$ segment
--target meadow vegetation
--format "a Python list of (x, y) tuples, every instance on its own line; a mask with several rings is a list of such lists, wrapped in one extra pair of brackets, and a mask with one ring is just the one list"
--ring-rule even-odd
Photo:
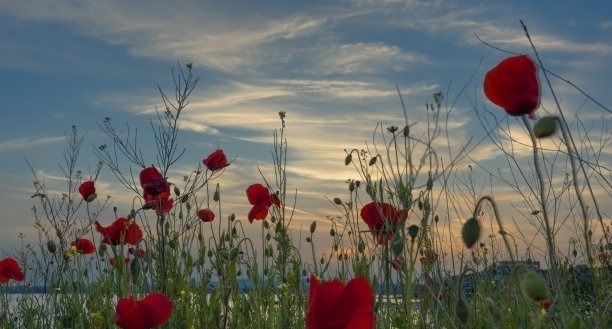
[[(541, 91), (547, 88), (556, 103), (548, 72), (534, 47), (531, 55), (510, 55), (485, 75), (484, 94), (494, 105), (472, 105), (487, 139), (483, 141), (468, 140), (458, 149), (448, 128), (454, 100), (449, 101), (441, 91), (433, 94), (417, 127), (407, 119), (395, 126), (373, 125), (372, 141), (360, 149), (347, 150), (337, 158), (355, 169), (355, 176), (345, 182), (345, 195), (330, 196), (330, 208), (336, 215), (311, 221), (305, 234), (296, 232), (293, 210), (296, 201), (287, 172), (288, 143), (284, 132), (291, 113), (279, 112), (279, 126), (274, 132), (270, 175), (243, 189), (251, 211), (245, 216), (224, 208), (221, 177), (232, 165), (221, 148), (213, 151), (181, 179), (167, 175), (190, 150), (181, 146), (179, 123), (199, 80), (191, 63), (173, 71), (174, 91), (160, 90), (162, 104), (151, 124), (156, 152), (143, 151), (136, 130), (120, 131), (108, 117), (98, 124), (110, 142), (97, 146), (93, 172), (87, 175), (77, 166), (84, 139), (72, 126), (60, 166), (65, 178), (63, 192), (53, 193), (34, 169), (33, 215), (38, 241), (23, 240), (23, 244), (0, 263), (0, 328), (368, 328), (611, 328), (612, 252), (610, 220), (599, 205), (609, 203), (612, 190), (609, 158), (604, 157), (611, 135), (604, 125), (600, 133), (583, 125), (579, 117), (565, 119), (561, 104), (540, 115)], [(523, 201), (512, 204), (532, 229), (528, 230), (505, 217), (505, 200), (496, 200), (496, 188), (484, 189), (478, 175), (510, 190)], [(131, 209), (118, 208), (96, 183), (101, 174), (133, 194)], [(506, 158), (506, 168), (488, 168), (470, 155), (472, 150), (488, 142)], [(606, 114), (611, 110), (593, 101), (591, 105)], [(319, 242), (333, 246), (324, 253), (316, 247)], [(248, 226), (258, 227), (256, 236), (245, 233)], [(28, 294), (41, 285), (45, 294)], [(25, 294), (10, 294), (17, 287), (23, 287)]]

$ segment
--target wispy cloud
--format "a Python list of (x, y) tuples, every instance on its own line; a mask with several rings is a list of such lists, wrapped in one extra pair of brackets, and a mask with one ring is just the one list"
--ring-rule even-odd
[(57, 136), (53, 137), (39, 137), (41, 138), (33, 137), (28, 137), (12, 140), (0, 142), (0, 151), (6, 151), (20, 149), (24, 149), (46, 145), (60, 142), (65, 141), (66, 137), (64, 136)]

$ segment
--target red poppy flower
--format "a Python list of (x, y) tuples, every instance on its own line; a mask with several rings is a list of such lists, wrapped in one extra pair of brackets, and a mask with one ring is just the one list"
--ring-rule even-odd
[(246, 192), (249, 203), (253, 206), (249, 212), (248, 219), (251, 223), (255, 220), (261, 220), (266, 218), (268, 214), (269, 207), (273, 205), (280, 208), (280, 200), (277, 194), (273, 193), (270, 193), (269, 189), (265, 187), (261, 184), (253, 184), (247, 188)]
[(398, 225), (402, 224), (407, 219), (408, 215), (407, 211), (403, 210), (399, 211), (391, 204), (379, 202), (370, 202), (362, 207), (360, 213), (361, 217), (368, 226), (378, 244), (383, 244), (391, 238), (396, 230)]
[(526, 55), (520, 55), (507, 58), (502, 61), (485, 75), (484, 84), (484, 93), (491, 102), (503, 108), (509, 115), (516, 116), (527, 114), (533, 119), (533, 112), (539, 107), (540, 101), (540, 86), (538, 78), (536, 65), (530, 57)]
[(207, 208), (205, 208), (197, 211), (197, 214), (198, 218), (204, 222), (211, 222), (213, 221), (215, 217), (215, 213), (211, 210)]
[(135, 248), (131, 247), (129, 248), (128, 249), (128, 253), (132, 255), (137, 258), (144, 258), (146, 253), (146, 252), (144, 249), (140, 248)]
[(145, 202), (145, 206), (156, 211), (157, 214), (160, 215), (167, 213), (171, 210), (174, 204), (174, 200), (170, 196), (170, 184), (166, 184), (162, 192), (157, 195), (153, 195), (149, 194), (145, 191), (143, 195)]
[(140, 182), (145, 194), (152, 196), (157, 196), (165, 191), (169, 188), (168, 183), (165, 177), (153, 166), (143, 169), (140, 173)]
[(135, 245), (143, 238), (143, 234), (137, 223), (126, 218), (119, 218), (107, 227), (102, 227), (98, 221), (95, 221), (96, 230), (101, 233), (103, 238), (101, 242), (106, 244), (117, 245), (121, 244), (121, 238), (123, 235), (124, 243)]
[(346, 286), (339, 280), (334, 280), (320, 283), (315, 276), (310, 276), (310, 290), (306, 322), (306, 329), (342, 329), (346, 328), (357, 329), (374, 329), (376, 320), (373, 310), (373, 305), (374, 301), (372, 288), (366, 279), (359, 277), (352, 278)]
[(4, 259), (0, 261), (0, 283), (7, 283), (11, 279), (17, 281), (24, 281), (25, 275), (20, 267), (18, 263), (15, 259), (9, 257)]
[(230, 165), (229, 164), (223, 150), (217, 149), (209, 155), (204, 159), (203, 158), (203, 163), (209, 170), (213, 171), (217, 171), (226, 167)]
[(95, 252), (95, 247), (92, 241), (88, 239), (83, 238), (79, 238), (72, 242), (71, 243), (70, 245), (76, 247), (76, 248), (80, 254), (91, 254)]
[(79, 186), (78, 190), (81, 195), (86, 202), (92, 202), (97, 196), (95, 187), (93, 181), (89, 180), (84, 182)]
[(124, 329), (144, 329), (153, 328), (162, 325), (170, 319), (173, 309), (173, 304), (172, 300), (162, 293), (152, 293), (140, 300), (136, 300), (133, 296), (129, 296), (119, 299), (116, 306), (115, 315), (115, 323), (120, 327)]

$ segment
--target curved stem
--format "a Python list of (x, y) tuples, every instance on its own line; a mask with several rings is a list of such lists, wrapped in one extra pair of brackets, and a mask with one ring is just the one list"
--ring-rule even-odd
[(493, 198), (487, 196), (483, 196), (485, 197), (480, 198), (475, 207), (473, 213), (473, 217), (477, 219), (481, 204), (486, 201), (490, 203), (493, 209), (495, 218), (497, 222), (499, 228), (500, 234), (501, 234), (509, 254), (511, 261), (514, 263), (516, 260), (509, 242), (506, 236), (507, 234), (505, 230), (501, 221), (496, 203)]

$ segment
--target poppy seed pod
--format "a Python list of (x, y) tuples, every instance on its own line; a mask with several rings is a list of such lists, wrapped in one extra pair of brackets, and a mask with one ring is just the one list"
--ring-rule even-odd
[(408, 234), (411, 238), (413, 241), (417, 237), (419, 232), (419, 228), (418, 226), (413, 224), (408, 227)]
[(461, 234), (463, 242), (467, 248), (471, 248), (480, 238), (481, 230), (480, 222), (476, 219), (472, 217), (466, 221), (463, 225)]

